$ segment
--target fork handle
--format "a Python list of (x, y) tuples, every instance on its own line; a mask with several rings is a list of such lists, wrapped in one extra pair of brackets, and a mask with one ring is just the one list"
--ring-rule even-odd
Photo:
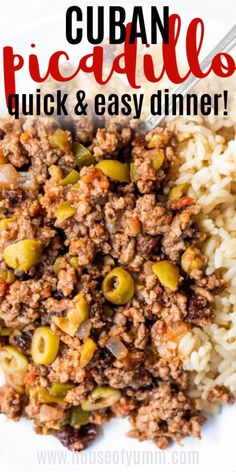
[[(236, 45), (236, 25), (234, 25), (222, 39), (218, 43), (210, 52), (200, 64), (200, 66), (203, 72), (208, 68), (216, 54), (220, 52), (230, 52)], [(141, 131), (149, 131), (154, 128), (161, 124), (165, 117), (165, 113), (164, 106), (162, 106), (161, 115), (155, 116), (151, 114), (141, 126)], [(181, 94), (185, 95), (188, 91), (192, 89), (200, 79), (192, 74), (190, 74), (187, 80), (182, 83), (182, 84), (177, 86), (172, 90), (171, 94)], [(172, 112), (172, 101), (171, 99), (169, 109), (169, 116)]]

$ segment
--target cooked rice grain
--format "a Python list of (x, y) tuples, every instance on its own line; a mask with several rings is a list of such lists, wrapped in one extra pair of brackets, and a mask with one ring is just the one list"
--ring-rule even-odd
[(207, 274), (211, 274), (216, 270), (223, 270), (227, 286), (224, 293), (215, 297), (215, 319), (213, 324), (201, 329), (197, 328), (183, 337), (179, 346), (180, 353), (185, 355), (184, 368), (189, 371), (193, 370), (193, 384), (189, 395), (195, 397), (202, 397), (202, 407), (211, 413), (218, 410), (207, 402), (208, 391), (219, 384), (229, 387), (232, 392), (236, 394), (236, 164), (236, 139), (226, 142), (221, 133), (221, 127), (232, 127), (233, 120), (213, 117), (206, 124), (199, 116), (197, 120), (185, 121), (178, 119), (174, 122), (177, 140), (176, 153), (181, 161), (178, 178), (173, 185), (185, 182), (190, 182), (189, 195), (197, 200), (202, 205), (202, 211), (197, 221), (206, 237), (205, 241), (199, 245), (208, 258)]

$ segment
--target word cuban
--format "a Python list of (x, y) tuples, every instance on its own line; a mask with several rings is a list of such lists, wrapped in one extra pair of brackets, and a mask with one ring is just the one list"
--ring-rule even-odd
[[(71, 44), (79, 44), (86, 35), (86, 40), (92, 44), (100, 44), (105, 38), (105, 23), (108, 18), (108, 32), (110, 44), (122, 44), (126, 39), (126, 29), (125, 22), (127, 21), (125, 8), (118, 6), (110, 6), (108, 9), (108, 14), (106, 17), (104, 5), (96, 8), (89, 6), (84, 11), (78, 6), (72, 6), (67, 10), (66, 17), (66, 35), (67, 41)], [(169, 21), (169, 7), (162, 7), (162, 15), (155, 6), (151, 6), (149, 19), (146, 22), (142, 6), (135, 6), (133, 9), (131, 24), (132, 25), (129, 40), (132, 45), (138, 37), (144, 44), (150, 43), (155, 45), (161, 37), (165, 43), (168, 43)]]

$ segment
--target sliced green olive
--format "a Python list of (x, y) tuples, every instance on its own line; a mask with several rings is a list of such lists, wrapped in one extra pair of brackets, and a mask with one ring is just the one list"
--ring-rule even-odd
[(21, 372), (22, 373), (26, 372), (28, 368), (28, 362), (27, 357), (20, 352), (15, 348), (11, 346), (4, 346), (4, 348), (0, 350), (0, 364), (4, 372), (8, 374), (13, 374)]
[(43, 387), (44, 388), (40, 388), (35, 391), (32, 392), (34, 396), (37, 392), (37, 399), (39, 403), (47, 404), (50, 403), (61, 403), (63, 400), (63, 398), (58, 396), (58, 397), (54, 395), (50, 394), (49, 390), (47, 388)]
[(74, 155), (75, 157), (76, 165), (80, 168), (84, 166), (88, 166), (94, 164), (95, 161), (93, 156), (89, 150), (86, 147), (79, 143), (74, 143), (73, 148)]
[(113, 387), (98, 387), (93, 390), (88, 399), (85, 400), (81, 402), (81, 406), (84, 411), (94, 411), (100, 409), (109, 407), (115, 404), (120, 399), (121, 395), (121, 394), (120, 390), (112, 388)]
[(165, 159), (165, 155), (163, 150), (159, 149), (152, 149), (154, 150), (150, 150), (145, 153), (145, 156), (151, 158), (153, 168), (157, 171), (158, 170), (162, 167), (163, 164)]
[(64, 262), (62, 257), (58, 257), (55, 261), (53, 267), (53, 269), (55, 274), (58, 275), (60, 271), (64, 266)]
[(55, 165), (53, 165), (49, 167), (48, 172), (49, 170), (49, 174), (54, 180), (54, 181), (58, 183), (61, 182), (62, 178), (62, 170), (59, 166)]
[(74, 269), (78, 269), (79, 268), (78, 257), (73, 256), (73, 257), (70, 258), (69, 263)]
[(129, 273), (124, 269), (120, 267), (116, 267), (110, 271), (107, 275), (103, 281), (102, 286), (102, 290), (105, 298), (110, 302), (117, 305), (122, 305), (124, 304), (133, 297), (135, 288), (133, 279)]
[(161, 142), (161, 141), (163, 138), (162, 136), (157, 134), (153, 134), (153, 135), (147, 145), (148, 148), (151, 149), (158, 147)]
[(6, 264), (13, 269), (17, 269), (21, 271), (26, 271), (38, 263), (39, 263), (42, 253), (42, 243), (34, 239), (24, 239), (26, 240), (19, 241), (8, 246), (4, 249), (3, 253), (3, 257)]
[(57, 148), (61, 150), (65, 153), (70, 153), (71, 149), (71, 142), (69, 138), (68, 132), (67, 132), (60, 129), (56, 130), (54, 134), (50, 135), (49, 138), (48, 137), (50, 143), (53, 148)]
[(54, 382), (50, 388), (43, 387), (33, 391), (32, 392), (34, 396), (36, 393), (39, 402), (48, 404), (49, 403), (62, 403), (68, 391), (74, 387), (74, 385), (72, 384), (61, 384), (57, 382)]
[(105, 256), (104, 257), (104, 264), (113, 267), (115, 266), (115, 261), (111, 256), (107, 255)]
[(3, 279), (6, 283), (10, 285), (11, 284), (15, 281), (15, 278), (14, 271), (10, 269), (3, 270), (5, 269), (0, 269), (0, 279)]
[(80, 174), (76, 170), (72, 170), (62, 181), (61, 184), (62, 186), (73, 185), (77, 183), (80, 178)]
[(4, 218), (0, 220), (0, 230), (8, 230), (10, 225), (14, 220), (13, 218)]
[(60, 329), (71, 336), (74, 336), (82, 323), (89, 318), (89, 306), (85, 296), (81, 293), (75, 297), (75, 308), (71, 309), (68, 313), (66, 318), (54, 316), (53, 321)]
[(67, 202), (62, 202), (58, 204), (55, 213), (55, 217), (56, 217), (58, 222), (60, 223), (71, 217), (76, 213), (76, 209), (73, 207)]
[(73, 388), (74, 388), (74, 385), (69, 383), (64, 383), (54, 382), (50, 388), (49, 389), (49, 394), (55, 397), (58, 397), (63, 398), (66, 396), (67, 392)]
[(98, 168), (108, 177), (113, 180), (115, 180), (121, 182), (130, 182), (130, 175), (129, 166), (116, 160), (112, 160), (106, 159), (101, 161), (95, 166)]
[(3, 336), (10, 336), (12, 334), (13, 330), (12, 328), (3, 327), (0, 332), (0, 335)]
[(58, 353), (60, 340), (59, 336), (52, 332), (52, 330), (48, 327), (40, 327), (35, 330), (32, 338), (31, 353), (33, 361), (37, 364), (48, 365), (52, 363), (55, 359)]
[(130, 178), (131, 182), (134, 182), (136, 177), (135, 174), (135, 165), (132, 161), (132, 163), (130, 163)]
[(177, 186), (173, 187), (169, 193), (169, 197), (168, 198), (170, 202), (171, 202), (180, 198), (185, 195), (186, 195), (187, 191), (188, 191), (189, 185), (188, 183), (182, 183), (184, 184), (175, 185)]
[(154, 135), (148, 143), (147, 146), (150, 150), (151, 149), (156, 148), (157, 146), (156, 136)]
[(80, 358), (80, 367), (84, 368), (91, 360), (95, 351), (97, 348), (97, 344), (90, 338), (88, 338), (84, 343), (82, 346)]
[(191, 272), (193, 270), (199, 269), (203, 267), (203, 262), (200, 256), (200, 252), (199, 252), (195, 249), (193, 247), (189, 247), (182, 255), (181, 260), (181, 266), (183, 270), (187, 273)]
[(179, 271), (177, 267), (172, 262), (168, 261), (161, 261), (153, 264), (152, 267), (153, 271), (158, 278), (162, 286), (166, 287), (174, 291), (176, 291), (178, 287), (179, 277)]
[(74, 427), (79, 426), (86, 425), (89, 421), (89, 417), (90, 415), (88, 411), (84, 411), (81, 407), (80, 404), (79, 406), (75, 406), (71, 408), (70, 423), (70, 425)]

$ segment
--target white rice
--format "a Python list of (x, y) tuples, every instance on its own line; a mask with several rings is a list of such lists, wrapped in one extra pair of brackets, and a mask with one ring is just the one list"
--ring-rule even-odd
[[(233, 111), (230, 118), (217, 117), (210, 117), (206, 124), (200, 116), (191, 120), (177, 119), (174, 124), (178, 140), (176, 152), (183, 162), (179, 169), (179, 175), (177, 180), (171, 184), (190, 182), (189, 195), (195, 198), (202, 208), (201, 214), (197, 219), (200, 227), (207, 237), (202, 248), (208, 259), (207, 274), (211, 274), (217, 269), (223, 269), (225, 279), (228, 285), (224, 293), (216, 296), (215, 301), (215, 319), (211, 325), (202, 329), (196, 328), (184, 335), (179, 344), (179, 350), (185, 357), (184, 368), (189, 371), (193, 371), (193, 387), (190, 393), (193, 397), (202, 397), (203, 407), (209, 411), (209, 405), (206, 400), (209, 390), (217, 385), (225, 385), (236, 395), (236, 138), (228, 142), (217, 131), (224, 127), (233, 128), (236, 121), (235, 111)], [(214, 411), (215, 407), (211, 405), (210, 410)]]

